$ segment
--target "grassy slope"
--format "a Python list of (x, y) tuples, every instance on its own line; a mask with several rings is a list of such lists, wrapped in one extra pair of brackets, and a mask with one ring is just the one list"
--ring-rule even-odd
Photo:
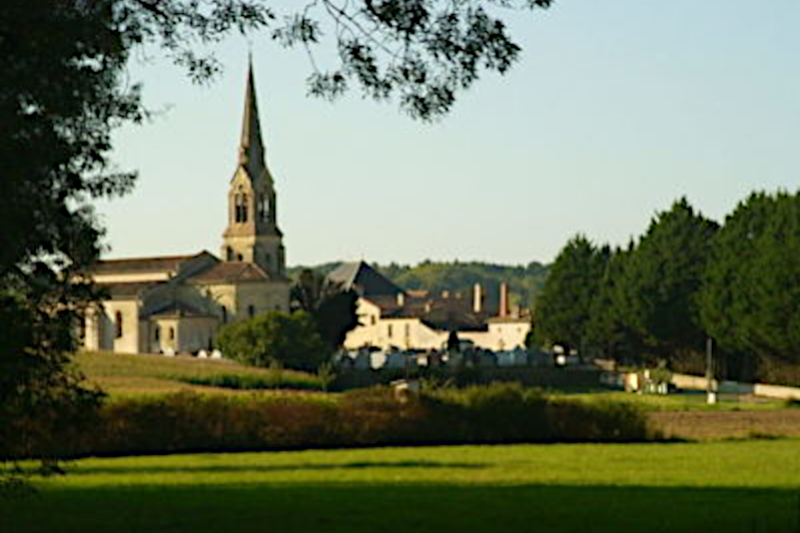
[(0, 515), (6, 531), (135, 532), (341, 531), (434, 532), (452, 531), (643, 532), (703, 531), (707, 532), (796, 531), (800, 485), (800, 440), (689, 444), (451, 447), (207, 455), (83, 460), (69, 467), (70, 476), (42, 481), (39, 498), (0, 502)]
[[(224, 360), (205, 360), (187, 357), (167, 357), (159, 355), (130, 355), (101, 352), (99, 353), (81, 353), (76, 356), (78, 366), (88, 378), (89, 382), (97, 385), (114, 397), (135, 394), (165, 393), (189, 390), (200, 392), (233, 392), (229, 389), (222, 389), (193, 385), (183, 382), (179, 378), (208, 377), (227, 375), (253, 376), (268, 378), (271, 370), (251, 367)], [(299, 372), (284, 370), (282, 374), (283, 380), (306, 381), (313, 379), (309, 375)]]

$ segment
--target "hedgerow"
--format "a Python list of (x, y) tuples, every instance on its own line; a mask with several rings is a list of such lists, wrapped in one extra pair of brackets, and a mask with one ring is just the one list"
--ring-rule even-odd
[(94, 430), (59, 442), (72, 455), (122, 455), (188, 452), (238, 451), (437, 444), (646, 441), (657, 437), (649, 429), (643, 414), (634, 406), (626, 404), (589, 404), (548, 399), (541, 392), (514, 384), (497, 384), (456, 390), (439, 390), (400, 394), (387, 387), (361, 389), (337, 396), (282, 395), (274, 397), (209, 395), (181, 393), (156, 397), (134, 397), (109, 403), (102, 408)]

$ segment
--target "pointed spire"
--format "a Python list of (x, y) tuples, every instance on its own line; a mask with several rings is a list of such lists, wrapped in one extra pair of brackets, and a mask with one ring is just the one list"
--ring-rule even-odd
[(249, 170), (253, 170), (259, 167), (263, 167), (264, 161), (264, 148), (261, 135), (258, 111), (256, 97), (252, 61), (252, 55), (249, 56), (248, 75), (245, 98), (245, 106), (243, 119), (242, 132), (239, 151), (239, 164), (246, 166)]

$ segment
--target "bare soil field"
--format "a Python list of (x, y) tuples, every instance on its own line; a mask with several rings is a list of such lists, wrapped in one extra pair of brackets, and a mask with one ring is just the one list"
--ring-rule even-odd
[(756, 410), (700, 411), (653, 411), (646, 413), (654, 428), (660, 430), (665, 436), (693, 440), (714, 440), (736, 438), (800, 437), (800, 408), (786, 408), (784, 409)]

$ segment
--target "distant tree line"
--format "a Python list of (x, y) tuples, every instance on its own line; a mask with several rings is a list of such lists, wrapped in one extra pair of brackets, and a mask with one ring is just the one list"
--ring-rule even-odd
[[(799, 381), (800, 353), (800, 194), (776, 193), (754, 193), (738, 205), (721, 226), (697, 213), (685, 198), (675, 202), (669, 210), (656, 214), (645, 234), (622, 249), (595, 245), (580, 234), (569, 241), (555, 260), (536, 307), (531, 341), (543, 345), (558, 344), (585, 354), (604, 355), (624, 363), (645, 364), (664, 362), (675, 370), (697, 370), (702, 364), (706, 339), (713, 338), (719, 371), (724, 377), (747, 380), (762, 379), (795, 383)], [(793, 373), (769, 374), (777, 368), (794, 369)]]

